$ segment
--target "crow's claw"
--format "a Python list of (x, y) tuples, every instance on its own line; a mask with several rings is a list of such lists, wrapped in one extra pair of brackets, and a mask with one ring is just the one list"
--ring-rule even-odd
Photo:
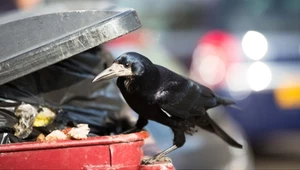
[(148, 158), (142, 160), (141, 163), (143, 165), (153, 164), (157, 162), (166, 163), (172, 163), (172, 162), (171, 158), (170, 158), (166, 156), (161, 157), (159, 158), (155, 156), (154, 157)]

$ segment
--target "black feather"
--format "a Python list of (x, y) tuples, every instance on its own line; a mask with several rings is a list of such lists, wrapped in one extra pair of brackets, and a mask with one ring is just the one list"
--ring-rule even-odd
[(243, 147), (242, 145), (238, 143), (233, 139), (217, 125), (208, 115), (207, 113), (202, 119), (206, 119), (208, 123), (204, 124), (198, 123), (198, 127), (199, 126), (204, 129), (210, 132), (214, 133), (220, 137), (230, 145), (237, 148), (241, 148)]

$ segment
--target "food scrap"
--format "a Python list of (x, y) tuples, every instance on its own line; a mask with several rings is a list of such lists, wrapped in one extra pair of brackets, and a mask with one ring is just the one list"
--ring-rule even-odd
[(45, 135), (44, 134), (40, 134), (40, 136), (39, 134), (36, 140), (37, 141), (45, 141), (46, 139), (45, 140)]
[(79, 124), (78, 123), (77, 128), (72, 128), (68, 133), (72, 139), (87, 139), (87, 136), (90, 130), (90, 127), (89, 129), (88, 124)]
[(51, 123), (54, 119), (55, 119), (56, 115), (53, 111), (46, 107), (41, 107), (39, 110), (38, 114), (35, 119), (33, 126), (36, 127), (44, 127)]
[(45, 140), (48, 141), (65, 140), (68, 139), (67, 135), (62, 132), (63, 131), (57, 130), (55, 130), (53, 131), (45, 137)]
[(36, 116), (37, 116), (38, 112), (37, 113), (37, 108), (29, 104), (22, 103), (22, 104), (15, 108), (15, 114), (19, 119), (18, 123), (14, 125), (15, 133), (14, 135), (22, 139), (24, 139), (28, 137), (31, 133), (33, 128), (33, 124)]
[(53, 131), (45, 137), (43, 134), (41, 134), (37, 137), (36, 141), (54, 141), (58, 140), (75, 139), (79, 140), (86, 139), (87, 139), (87, 136), (90, 130), (90, 129), (88, 126), (88, 124), (78, 124), (77, 127), (73, 128), (66, 128), (62, 130), (55, 130)]

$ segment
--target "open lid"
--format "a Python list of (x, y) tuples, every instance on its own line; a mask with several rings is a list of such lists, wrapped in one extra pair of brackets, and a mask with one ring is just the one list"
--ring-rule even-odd
[(91, 48), (140, 28), (141, 24), (136, 13), (133, 9), (125, 9), (121, 10), (101, 11), (96, 10), (94, 11), (88, 10), (65, 12), (56, 13), (36, 16), (15, 21), (0, 25), (0, 85), (40, 69), (48, 66)]

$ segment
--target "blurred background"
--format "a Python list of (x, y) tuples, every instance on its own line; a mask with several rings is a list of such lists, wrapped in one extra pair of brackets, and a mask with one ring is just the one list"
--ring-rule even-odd
[[(176, 169), (300, 169), (300, 75), (300, 0), (183, 0), (166, 0), (162, 1), (144, 0), (140, 1), (126, 0), (112, 0), (108, 1), (90, 0), (2, 0), (0, 6), (0, 24), (13, 19), (60, 11), (92, 9), (97, 10), (112, 10), (116, 8), (134, 8), (137, 12), (143, 25), (141, 29), (105, 44), (104, 46), (116, 57), (124, 52), (131, 51), (139, 52), (150, 58), (153, 62), (164, 66), (178, 73), (186, 76), (213, 89), (219, 95), (233, 98), (240, 109), (222, 107), (210, 110), (211, 116), (232, 136), (245, 146), (243, 150), (231, 148), (218, 138), (206, 132), (202, 131), (191, 137), (187, 137), (187, 142), (184, 147), (170, 154)], [(168, 128), (153, 122), (147, 128), (155, 140), (157, 146), (161, 150), (171, 145), (173, 136)]]

